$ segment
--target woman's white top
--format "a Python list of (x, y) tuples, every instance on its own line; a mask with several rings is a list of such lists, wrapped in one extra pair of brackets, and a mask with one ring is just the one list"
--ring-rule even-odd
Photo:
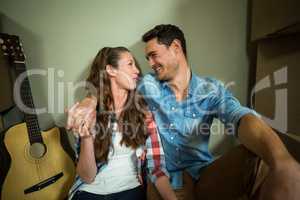
[(90, 184), (84, 184), (80, 190), (96, 194), (106, 195), (107, 194), (115, 193), (127, 190), (132, 189), (140, 185), (138, 178), (137, 165), (137, 154), (136, 150), (135, 150), (130, 147), (128, 147), (124, 144), (121, 145), (120, 142), (122, 139), (122, 133), (118, 132), (113, 132), (112, 142), (113, 148), (111, 148), (108, 157), (108, 162), (106, 166), (97, 174), (94, 181)]

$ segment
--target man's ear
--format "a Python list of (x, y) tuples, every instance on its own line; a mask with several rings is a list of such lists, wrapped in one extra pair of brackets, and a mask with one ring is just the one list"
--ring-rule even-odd
[(112, 65), (106, 65), (106, 72), (107, 72), (109, 76), (115, 77), (117, 74), (116, 70), (113, 66), (112, 68)]
[(182, 48), (181, 43), (178, 39), (174, 39), (171, 45), (174, 49), (177, 54), (178, 52), (182, 51)]

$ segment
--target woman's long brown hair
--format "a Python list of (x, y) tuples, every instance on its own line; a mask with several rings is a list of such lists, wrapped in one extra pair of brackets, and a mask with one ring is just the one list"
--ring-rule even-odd
[[(122, 53), (131, 51), (124, 47), (116, 47), (112, 48), (108, 47), (103, 47), (98, 53), (93, 61), (89, 75), (87, 79), (87, 82), (96, 88), (96, 96), (98, 101), (97, 122), (97, 133), (94, 141), (95, 157), (97, 162), (107, 162), (109, 152), (112, 142), (112, 130), (110, 126), (110, 119), (113, 108), (113, 99), (110, 80), (106, 72), (106, 65), (110, 65), (115, 68), (118, 68), (118, 62)], [(120, 115), (118, 122), (119, 128), (122, 132), (122, 137), (121, 144), (125, 144), (128, 147), (135, 149), (140, 145), (144, 145), (147, 136), (146, 123), (145, 125), (146, 112), (147, 106), (145, 100), (134, 90), (130, 91), (124, 108)], [(136, 66), (139, 70), (141, 76), (141, 70), (135, 58), (134, 58)]]

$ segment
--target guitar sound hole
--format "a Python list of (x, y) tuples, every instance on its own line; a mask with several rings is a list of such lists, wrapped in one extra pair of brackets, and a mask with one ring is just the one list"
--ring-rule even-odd
[(33, 143), (30, 147), (30, 155), (35, 158), (38, 159), (44, 156), (46, 152), (46, 148), (44, 144), (40, 143)]

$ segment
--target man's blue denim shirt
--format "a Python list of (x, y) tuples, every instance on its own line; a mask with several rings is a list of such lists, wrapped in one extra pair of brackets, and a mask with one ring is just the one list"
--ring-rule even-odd
[(204, 77), (200, 77), (192, 73), (191, 79), (189, 85), (187, 97), (183, 101), (177, 102), (175, 96), (167, 82), (159, 81), (156, 79), (154, 74), (147, 74), (141, 81), (138, 87), (138, 91), (143, 95), (147, 102), (150, 109), (154, 115), (157, 126), (162, 142), (163, 148), (165, 152), (166, 164), (167, 169), (170, 175), (170, 180), (173, 188), (176, 189), (182, 188), (182, 174), (183, 170), (187, 171), (195, 180), (199, 178), (201, 169), (210, 164), (214, 159), (208, 149), (208, 145), (210, 134), (210, 128), (214, 118), (218, 118), (226, 126), (228, 134), (236, 134), (237, 125), (241, 117), (246, 114), (251, 113), (256, 115), (255, 111), (240, 105), (239, 101), (229, 92), (221, 82), (211, 78)]

